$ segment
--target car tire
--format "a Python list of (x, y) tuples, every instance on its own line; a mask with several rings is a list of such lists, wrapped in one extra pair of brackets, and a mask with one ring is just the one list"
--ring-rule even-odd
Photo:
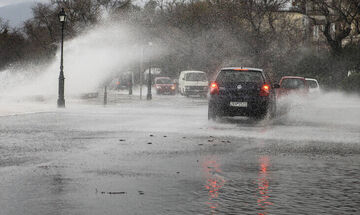
[(263, 110), (259, 109), (261, 110), (256, 111), (251, 117), (252, 118), (257, 121), (258, 121), (262, 120), (266, 118), (268, 112), (267, 109)]

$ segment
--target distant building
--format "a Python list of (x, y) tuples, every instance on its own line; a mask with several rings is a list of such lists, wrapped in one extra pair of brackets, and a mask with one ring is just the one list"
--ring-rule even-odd
[[(324, 31), (328, 30), (327, 31), (333, 39), (341, 33), (341, 27), (347, 24), (343, 20), (339, 14), (339, 10), (335, 10), (335, 8), (340, 8), (344, 7), (344, 4), (349, 4), (345, 2), (347, 1), (331, 0), (309, 1), (293, 0), (291, 10), (297, 11), (304, 15), (304, 20), (305, 42), (309, 45), (319, 49), (328, 47), (328, 43), (327, 39), (324, 34)], [(341, 41), (343, 47), (350, 42), (360, 42), (360, 38), (359, 33), (355, 30), (358, 23), (355, 23), (356, 19), (359, 22), (360, 17), (359, 12), (356, 18), (351, 25), (351, 33)]]

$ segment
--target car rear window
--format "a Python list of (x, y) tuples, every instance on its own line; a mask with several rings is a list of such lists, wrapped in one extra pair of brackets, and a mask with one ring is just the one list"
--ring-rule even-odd
[(205, 74), (203, 73), (188, 73), (185, 75), (185, 79), (188, 81), (207, 81), (207, 78)]
[(156, 84), (171, 84), (171, 79), (157, 79), (156, 82)]
[(287, 89), (298, 89), (305, 88), (305, 84), (304, 80), (297, 78), (285, 78), (287, 79), (283, 79), (281, 83), (281, 87)]
[(225, 83), (232, 82), (247, 82), (262, 83), (264, 82), (264, 78), (261, 72), (259, 71), (248, 70), (244, 71), (232, 70), (222, 70), (219, 74), (216, 81)]

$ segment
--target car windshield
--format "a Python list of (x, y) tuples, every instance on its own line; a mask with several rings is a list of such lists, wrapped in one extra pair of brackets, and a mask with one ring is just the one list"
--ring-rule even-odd
[(206, 77), (205, 73), (188, 73), (185, 75), (185, 79), (188, 81), (207, 81), (207, 77)]
[(318, 85), (316, 81), (312, 80), (307, 80), (307, 84), (308, 83), (310, 88), (318, 88)]
[(165, 79), (158, 79), (156, 80), (156, 84), (171, 84), (171, 82), (172, 84), (171, 79), (167, 79), (163, 78)]
[(228, 70), (222, 70), (219, 74), (217, 78), (217, 81), (220, 82), (246, 82), (263, 83), (264, 81), (264, 79), (261, 72), (259, 71), (249, 71), (251, 70), (246, 71)]
[(298, 89), (305, 88), (305, 84), (304, 80), (297, 78), (285, 78), (287, 79), (283, 79), (281, 83), (281, 87), (287, 89)]

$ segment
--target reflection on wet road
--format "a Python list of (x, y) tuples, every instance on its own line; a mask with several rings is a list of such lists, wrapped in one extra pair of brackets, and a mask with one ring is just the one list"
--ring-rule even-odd
[(327, 103), (323, 98), (311, 101), (274, 120), (254, 121), (242, 118), (228, 119), (211, 122), (207, 120), (207, 101), (199, 98), (186, 98), (175, 96), (154, 97), (152, 102), (133, 100), (108, 106), (78, 105), (59, 111), (1, 117), (0, 136), (0, 215), (72, 214), (86, 215), (113, 214), (254, 214), (262, 215), (277, 214), (359, 214), (360, 202), (360, 121), (360, 98), (338, 99), (341, 103)]
[(213, 157), (214, 158), (205, 158), (205, 160), (202, 166), (203, 166), (203, 170), (205, 174), (206, 180), (205, 187), (207, 191), (208, 189), (208, 201), (205, 203), (209, 205), (210, 210), (210, 214), (216, 214), (216, 209), (220, 206), (217, 202), (220, 197), (221, 199), (221, 196), (219, 196), (219, 190), (223, 187), (225, 183), (225, 179), (219, 174), (221, 174), (221, 170), (219, 164), (217, 164), (217, 160)]
[(267, 208), (269, 205), (273, 205), (270, 198), (271, 193), (271, 189), (269, 185), (268, 175), (269, 161), (269, 157), (267, 156), (261, 156), (259, 160), (260, 167), (259, 169), (258, 178), (256, 182), (258, 186), (257, 188), (258, 192), (258, 199), (257, 201), (258, 205), (261, 209), (258, 213), (258, 215), (263, 215), (267, 214)]

